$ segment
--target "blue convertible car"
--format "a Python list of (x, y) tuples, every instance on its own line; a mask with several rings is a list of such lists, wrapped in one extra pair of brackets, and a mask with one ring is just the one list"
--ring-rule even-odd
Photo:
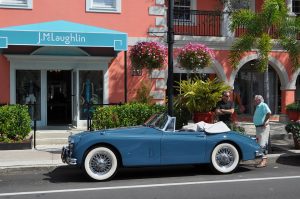
[[(207, 126), (210, 128), (205, 128), (205, 123), (199, 124), (195, 124), (190, 128), (184, 128), (181, 130), (175, 130), (176, 118), (168, 116), (167, 114), (155, 114), (144, 125), (132, 127), (102, 130), (90, 132), (84, 132), (70, 136), (68, 140), (69, 145), (64, 147), (62, 151), (62, 161), (70, 165), (76, 165), (82, 168), (90, 178), (101, 181), (110, 179), (115, 175), (119, 167), (153, 166), (208, 163), (216, 171), (224, 174), (233, 172), (238, 167), (241, 160), (252, 160), (262, 156), (262, 150), (255, 140), (249, 137), (230, 130), (226, 127), (222, 129), (222, 125), (216, 128), (211, 124)], [(221, 127), (221, 132), (215, 131)]]

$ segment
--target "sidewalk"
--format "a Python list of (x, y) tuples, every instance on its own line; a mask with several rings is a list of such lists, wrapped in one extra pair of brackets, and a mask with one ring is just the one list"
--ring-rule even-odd
[[(0, 150), (0, 169), (10, 168), (33, 167), (46, 167), (66, 165), (61, 161), (60, 153), (61, 149), (61, 145), (38, 145), (37, 149), (21, 150)], [(293, 150), (293, 141), (289, 135), (285, 132), (284, 128), (285, 124), (278, 122), (271, 122), (271, 132), (270, 130), (272, 149), (271, 154), (268, 155), (269, 161), (273, 162), (277, 160), (281, 156), (286, 156), (299, 155), (300, 159), (300, 150)], [(245, 128), (247, 134), (251, 135), (255, 135), (255, 128), (253, 123), (242, 122), (238, 124)]]
[(0, 150), (0, 169), (7, 168), (11, 168), (32, 167), (46, 167), (63, 165), (63, 164), (60, 157), (60, 151), (39, 150), (35, 149), (29, 149), (27, 150)]

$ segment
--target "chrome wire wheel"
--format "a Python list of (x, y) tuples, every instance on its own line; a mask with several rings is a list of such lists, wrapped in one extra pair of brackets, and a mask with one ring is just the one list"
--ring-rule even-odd
[(90, 165), (89, 163), (90, 168), (94, 173), (98, 173), (99, 175), (103, 175), (105, 174), (111, 169), (112, 165), (111, 160), (112, 162), (112, 157), (107, 153), (97, 153), (95, 154), (94, 154), (90, 161)]
[(115, 154), (111, 149), (104, 147), (100, 147), (96, 148), (92, 149), (94, 150), (89, 151), (85, 159), (84, 164), (84, 168), (87, 174), (87, 175), (93, 179), (101, 181), (102, 180), (106, 180), (110, 178), (115, 174), (117, 170), (118, 162)]
[(211, 161), (212, 167), (218, 172), (223, 173), (225, 173), (223, 174), (232, 172), (238, 167), (239, 161), (239, 154), (236, 148), (236, 147), (231, 144), (227, 143), (224, 143), (217, 145), (214, 149), (211, 156)]

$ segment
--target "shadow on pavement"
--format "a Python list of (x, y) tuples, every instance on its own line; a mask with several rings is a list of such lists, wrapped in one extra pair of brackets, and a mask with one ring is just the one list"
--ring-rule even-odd
[(271, 150), (270, 152), (269, 150), (269, 154), (276, 154), (285, 153), (286, 151), (286, 149), (284, 149), (281, 147), (276, 145), (272, 145)]
[(296, 166), (300, 166), (300, 154), (298, 153), (288, 152), (288, 154), (283, 154), (277, 158), (276, 163), (285, 165)]
[(61, 167), (57, 167), (49, 172), (44, 174), (47, 177), (43, 179), (46, 180), (52, 183), (72, 182), (89, 182), (90, 180), (80, 168), (73, 166), (59, 166)]
[[(177, 166), (155, 167), (131, 168), (120, 168), (113, 180), (124, 180), (137, 179), (157, 178), (180, 177), (185, 177), (201, 175), (220, 175), (215, 173), (210, 169), (208, 165), (194, 165), (190, 166)], [(57, 168), (43, 175), (48, 176), (43, 180), (47, 180), (52, 183), (77, 182), (95, 182), (89, 178), (84, 172), (84, 171), (76, 167), (68, 166), (62, 166)], [(252, 170), (243, 166), (240, 166), (235, 173), (239, 173), (246, 172)]]

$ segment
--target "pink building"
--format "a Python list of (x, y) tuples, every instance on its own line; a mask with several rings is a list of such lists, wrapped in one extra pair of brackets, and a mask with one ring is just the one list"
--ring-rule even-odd
[[(149, 76), (144, 70), (142, 76), (133, 76), (127, 53), (131, 46), (140, 41), (154, 40), (166, 44), (166, 23), (167, 1), (161, 0), (140, 1), (136, 0), (79, 0), (75, 1), (69, 0), (60, 1), (56, 0), (47, 1), (31, 0), (1, 0), (0, 5), (0, 77), (0, 104), (28, 104), (37, 103), (37, 108), (34, 114), (40, 126), (72, 123), (76, 126), (85, 126), (87, 114), (85, 103), (90, 102), (98, 104), (118, 103), (133, 100), (142, 81), (150, 79), (152, 86), (151, 94), (157, 103), (164, 104), (167, 76), (167, 67), (160, 70), (154, 70)], [(238, 37), (239, 32), (233, 33), (229, 31), (228, 25), (230, 21), (226, 6), (222, 5), (219, 0), (175, 0), (175, 13), (174, 17), (175, 39), (174, 48), (179, 47), (189, 42), (200, 42), (213, 49), (216, 55), (213, 64), (209, 67), (197, 72), (201, 74), (213, 74), (237, 90), (241, 96), (242, 102), (246, 109), (244, 114), (252, 114), (254, 108), (251, 100), (254, 94), (263, 94), (263, 75), (252, 70), (251, 66), (257, 58), (256, 54), (250, 52), (240, 60), (237, 70), (233, 70), (228, 62), (229, 49), (235, 37)], [(270, 107), (273, 113), (278, 115), (284, 113), (286, 105), (300, 98), (300, 93), (296, 88), (299, 83), (297, 79), (299, 71), (292, 72), (288, 54), (279, 49), (275, 49), (269, 58), (270, 94)], [(186, 78), (187, 71), (181, 70), (178, 66), (174, 57), (174, 75), (175, 81)], [(299, 0), (286, 0), (290, 12), (298, 14), (300, 7)], [(260, 10), (263, 0), (254, 0), (247, 4), (239, 5), (256, 11)]]

